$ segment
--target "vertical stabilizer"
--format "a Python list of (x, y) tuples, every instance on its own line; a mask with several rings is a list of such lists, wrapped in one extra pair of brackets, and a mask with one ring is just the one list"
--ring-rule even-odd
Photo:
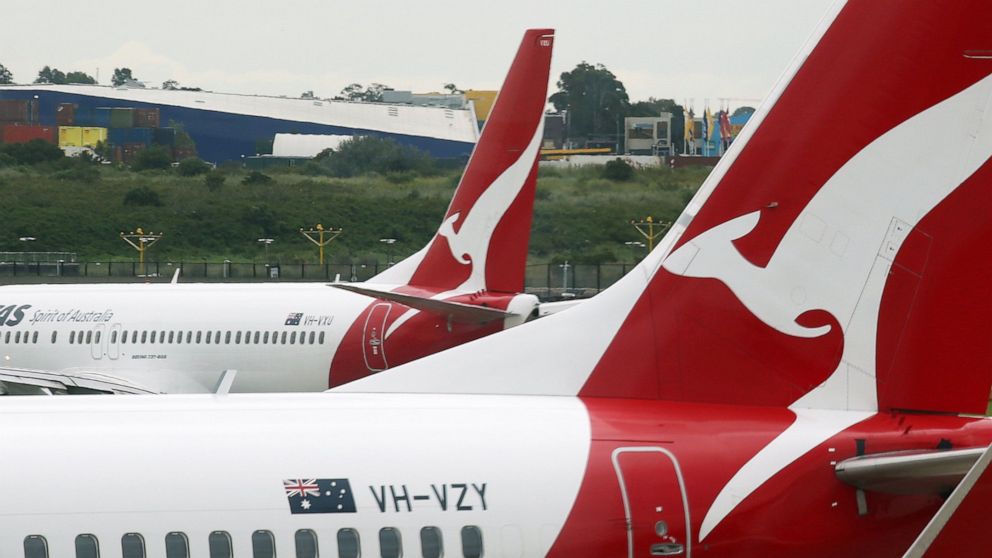
[(436, 291), (469, 291), (522, 292), (532, 217), (538, 155), (543, 133), (543, 117), (554, 37), (552, 29), (534, 29), (526, 32), (491, 112), (437, 233), (424, 249), (375, 277), (370, 282), (388, 284), (403, 284)]

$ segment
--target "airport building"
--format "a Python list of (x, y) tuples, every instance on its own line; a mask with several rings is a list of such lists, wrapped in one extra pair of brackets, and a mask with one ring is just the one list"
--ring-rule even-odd
[[(374, 103), (229, 94), (211, 92), (83, 85), (35, 85), (0, 86), (0, 139), (7, 141), (42, 139), (68, 147), (92, 146), (97, 141), (105, 142), (123, 161), (142, 148), (156, 144), (172, 149), (177, 159), (194, 155), (211, 162), (236, 161), (262, 153), (271, 153), (276, 134), (388, 137), (402, 144), (414, 146), (440, 158), (461, 158), (469, 155), (479, 135), (479, 126), (471, 104), (461, 108), (449, 106), (421, 106), (402, 103)], [(183, 145), (185, 136), (192, 141)]]

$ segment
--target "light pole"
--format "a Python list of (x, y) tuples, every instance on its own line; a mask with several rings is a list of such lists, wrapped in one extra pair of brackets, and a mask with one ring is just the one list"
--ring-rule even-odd
[(264, 244), (265, 254), (265, 259), (267, 265), (269, 261), (269, 245), (275, 240), (271, 238), (258, 238), (257, 242)]
[(134, 231), (127, 233), (121, 232), (119, 237), (139, 252), (139, 276), (145, 276), (144, 259), (145, 251), (162, 238), (163, 234), (150, 232), (146, 234), (140, 227)]
[(648, 242), (647, 247), (649, 252), (653, 251), (655, 239), (663, 235), (672, 224), (669, 222), (656, 222), (650, 215), (647, 218), (639, 221), (635, 220), (629, 221)]
[(392, 247), (396, 240), (395, 238), (382, 238), (378, 240), (387, 245), (387, 260), (386, 265), (388, 269), (392, 264)]
[(624, 243), (626, 246), (631, 247), (633, 253), (635, 254), (637, 253), (636, 248), (646, 248), (646, 246), (643, 242), (637, 241), (628, 241)]
[(342, 233), (343, 229), (339, 228), (338, 229), (330, 228), (325, 229), (321, 224), (317, 224), (316, 227), (308, 230), (300, 229), (300, 233), (313, 243), (319, 247), (319, 262), (322, 266), (324, 262), (324, 247), (334, 240), (338, 236)]

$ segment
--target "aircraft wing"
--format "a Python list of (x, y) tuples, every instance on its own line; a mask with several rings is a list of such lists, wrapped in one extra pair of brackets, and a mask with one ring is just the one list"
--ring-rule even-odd
[(121, 378), (98, 373), (76, 372), (56, 372), (37, 370), (0, 367), (0, 381), (8, 386), (8, 393), (28, 393), (40, 390), (50, 393), (53, 391), (71, 393), (149, 394), (158, 392)]
[(988, 467), (992, 459), (992, 445), (981, 454), (981, 455), (906, 553), (903, 558), (928, 558), (988, 556), (989, 548), (992, 543), (992, 532), (988, 527), (988, 507), (992, 500), (992, 467)]
[(344, 283), (334, 283), (329, 286), (370, 297), (399, 303), (415, 309), (436, 314), (451, 316), (452, 320), (467, 323), (484, 323), (514, 316), (515, 314), (498, 309), (455, 302), (434, 299), (389, 291), (385, 291)]

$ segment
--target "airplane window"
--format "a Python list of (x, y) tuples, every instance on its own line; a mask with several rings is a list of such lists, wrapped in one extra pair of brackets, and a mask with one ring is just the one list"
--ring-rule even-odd
[(319, 344), (324, 344), (325, 338), (325, 332), (321, 331), (319, 334), (319, 340), (318, 338)]
[(481, 530), (476, 526), (464, 526), (461, 530), (462, 550), (464, 558), (481, 558), (483, 555), (483, 543)]
[(420, 534), (422, 554), (423, 558), (441, 558), (443, 551), (442, 531), (437, 527), (429, 526), (421, 529)]
[(268, 344), (269, 342), (269, 333), (270, 332), (266, 331), (263, 336), (263, 344)]
[(382, 558), (400, 558), (402, 554), (401, 541), (399, 530), (392, 527), (386, 527), (379, 530), (380, 554)]
[(150, 333), (150, 344), (154, 344), (156, 341), (156, 331), (152, 330)]
[(273, 534), (269, 531), (265, 530), (257, 530), (252, 535), (252, 552), (253, 558), (275, 558), (275, 542)]
[(308, 340), (311, 345), (315, 343), (315, 332), (313, 331), (312, 330), (309, 334), (309, 340)]
[(99, 330), (98, 329), (95, 333), (95, 337), (94, 342), (95, 343), (99, 344), (100, 342), (101, 335), (101, 331)]
[(207, 331), (206, 333), (205, 344), (209, 344), (211, 343), (212, 333), (214, 332), (210, 331)]
[(202, 332), (201, 331), (197, 331), (196, 334), (196, 343), (199, 344), (201, 343), (202, 336)]
[(189, 558), (189, 542), (187, 536), (181, 532), (171, 532), (166, 535), (165, 540), (166, 558)]
[(111, 333), (110, 343), (116, 343), (117, 341), (117, 331), (115, 330), (114, 329)]
[(143, 330), (141, 333), (141, 343), (143, 343), (143, 344), (147, 342), (148, 334), (147, 330)]
[(297, 331), (296, 333), (295, 331), (290, 334), (290, 338), (289, 342), (290, 344), (294, 344), (296, 343)]
[(176, 343), (178, 344), (182, 344), (183, 342), (183, 332), (181, 331), (177, 331), (176, 334)]
[(281, 335), (281, 344), (286, 344), (287, 336), (287, 332), (285, 331), (283, 331)]
[(38, 331), (34, 331), (32, 334), (32, 343), (35, 343), (35, 345), (38, 341), (38, 337), (39, 333)]
[(309, 529), (301, 529), (296, 531), (295, 536), (296, 558), (317, 558), (318, 554), (318, 547), (317, 536), (315, 532)]
[(241, 343), (242, 333), (241, 331), (237, 331), (235, 337), (235, 344), (239, 344)]
[(85, 343), (87, 344), (91, 344), (92, 342), (92, 331), (87, 331), (86, 333), (85, 340), (86, 338)]
[(123, 558), (145, 558), (145, 545), (143, 537), (137, 533), (127, 533), (121, 538), (122, 554)]
[(360, 558), (360, 544), (359, 535), (356, 530), (349, 528), (344, 528), (337, 531), (338, 554), (339, 558)]
[(128, 340), (128, 331), (124, 330), (121, 335), (121, 342), (122, 344), (126, 344)]
[[(187, 331), (186, 338), (186, 342), (187, 344), (191, 343), (193, 332), (191, 331)], [(199, 342), (199, 339), (197, 339), (197, 342)]]
[(132, 331), (131, 339), (131, 343), (133, 344), (137, 343), (138, 337), (138, 333), (137, 329)]
[(57, 331), (52, 331), (51, 339), (51, 343), (54, 344), (57, 342)]
[[(225, 332), (224, 343), (226, 344), (230, 344), (231, 340), (231, 331), (227, 331)], [(219, 338), (219, 333), (218, 335), (218, 340)]]
[(232, 558), (232, 544), (230, 535), (225, 531), (215, 531), (210, 534), (208, 539), (209, 553), (209, 558)]
[(215, 340), (215, 344), (220, 344), (221, 342), (221, 332), (219, 331), (215, 331), (215, 337), (214, 335)]
[(20, 343), (21, 337), (21, 333), (22, 332), (18, 331), (15, 336), (15, 343)]
[(29, 535), (23, 540), (24, 552), (25, 558), (48, 558), (48, 548), (46, 539), (42, 536), (38, 535)]
[(97, 538), (91, 534), (80, 534), (75, 539), (75, 558), (99, 558), (99, 548)]
[(171, 344), (174, 342), (175, 332), (173, 331), (169, 331), (168, 336), (168, 343)]
[[(75, 331), (70, 331), (69, 340), (70, 345), (75, 343)], [(8, 340), (9, 343), (9, 337), (10, 333), (8, 332), (7, 334)]]
[(159, 337), (160, 343), (166, 343), (166, 332), (164, 331), (160, 331), (160, 333)]
[(260, 332), (256, 331), (254, 332), (254, 336), (253, 343), (258, 345), (260, 337)]

